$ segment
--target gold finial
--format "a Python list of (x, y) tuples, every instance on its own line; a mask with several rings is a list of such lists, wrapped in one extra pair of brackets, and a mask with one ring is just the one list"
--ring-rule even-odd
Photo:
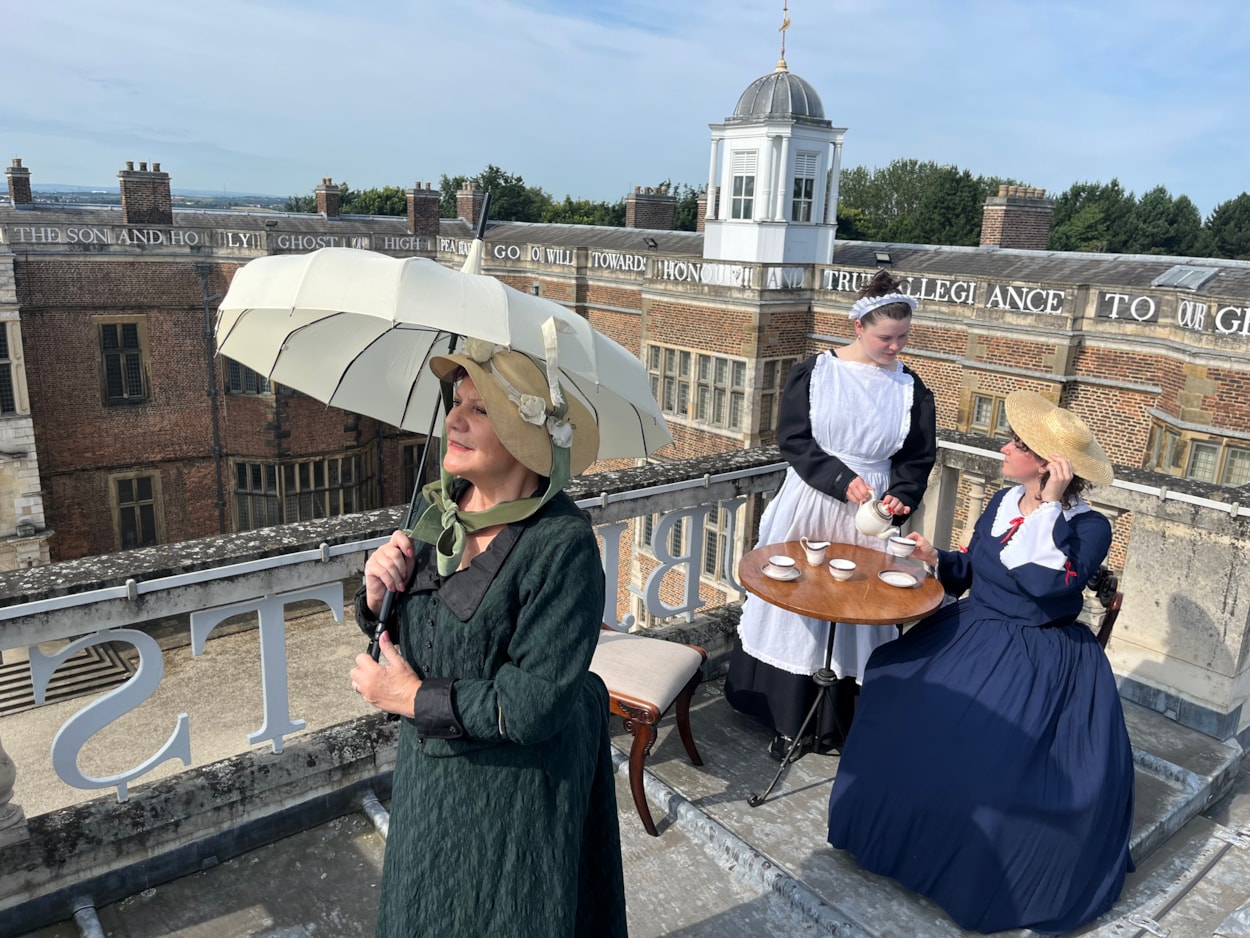
[(789, 71), (785, 59), (785, 45), (786, 31), (791, 27), (791, 21), (788, 15), (788, 0), (783, 0), (783, 22), (778, 31), (782, 33), (781, 44), (781, 54), (775, 71)]

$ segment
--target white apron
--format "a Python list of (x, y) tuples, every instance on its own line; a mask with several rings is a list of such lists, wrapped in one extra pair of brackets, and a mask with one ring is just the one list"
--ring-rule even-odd
[[(841, 360), (828, 351), (817, 358), (811, 378), (809, 407), (814, 441), (826, 452), (838, 457), (881, 497), (889, 484), (890, 458), (900, 449), (909, 432), (914, 382), (899, 364), (895, 370)], [(884, 539), (862, 535), (853, 523), (858, 504), (842, 502), (809, 486), (790, 467), (780, 490), (762, 514), (758, 546), (799, 539), (828, 540), (884, 550)], [(824, 665), (830, 623), (791, 613), (749, 594), (743, 606), (739, 631), (744, 651), (759, 660), (790, 673), (809, 675)], [(837, 676), (860, 678), (872, 650), (899, 635), (895, 626), (844, 626), (836, 631), (831, 664)]]

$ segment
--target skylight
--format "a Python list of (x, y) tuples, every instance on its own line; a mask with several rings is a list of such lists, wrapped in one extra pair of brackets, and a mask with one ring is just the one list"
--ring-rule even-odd
[(1209, 280), (1218, 273), (1219, 269), (1214, 267), (1199, 267), (1177, 264), (1151, 282), (1154, 287), (1168, 287), (1193, 291), (1198, 289)]

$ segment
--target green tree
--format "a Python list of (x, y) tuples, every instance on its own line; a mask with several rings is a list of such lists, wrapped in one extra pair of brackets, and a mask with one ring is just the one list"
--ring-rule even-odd
[(1181, 256), (1200, 257), (1208, 257), (1213, 255), (1209, 234), (1203, 226), (1201, 214), (1196, 205), (1185, 195), (1177, 197), (1173, 205), (1172, 234), (1171, 239), (1173, 253)]
[(308, 195), (293, 195), (289, 196), (284, 205), (281, 211), (295, 213), (316, 213), (316, 200), (315, 195), (310, 194)]
[(542, 221), (546, 223), (595, 225), (613, 227), (623, 227), (626, 212), (624, 199), (615, 203), (575, 200), (567, 194), (563, 201), (550, 203), (543, 211)]
[(887, 167), (870, 170), (861, 166), (843, 170), (839, 185), (839, 211), (858, 210), (866, 221), (866, 234), (872, 239), (882, 239), (899, 218), (911, 214), (919, 205), (933, 178), (942, 169), (936, 162), (911, 159), (895, 159)]
[(474, 176), (452, 176), (442, 175), (440, 179), (440, 213), (442, 217), (457, 217), (456, 202), (456, 192), (467, 182), (473, 182), (479, 190), (491, 193), (490, 220), (536, 222), (541, 221), (544, 211), (552, 202), (550, 195), (540, 188), (526, 185), (521, 176), (508, 173), (493, 164), (488, 164), (484, 170)]
[(1131, 235), (1132, 215), (1137, 201), (1132, 193), (1126, 193), (1116, 178), (1109, 183), (1076, 183), (1055, 200), (1048, 248), (1052, 250), (1123, 253)]
[(1232, 259), (1250, 259), (1250, 194), (1244, 192), (1235, 198), (1222, 203), (1216, 207), (1206, 222), (1206, 229), (1210, 238), (1211, 248), (1214, 256)]
[(463, 175), (448, 176), (442, 173), (439, 184), (440, 196), (440, 218), (458, 218), (456, 193), (470, 178)]
[(674, 230), (687, 231), (696, 231), (699, 218), (698, 201), (700, 197), (706, 190), (706, 184), (695, 187), (683, 183), (678, 185), (674, 191), (676, 201), (673, 226)]
[(1144, 194), (1137, 202), (1132, 212), (1126, 244), (1126, 250), (1131, 253), (1150, 254), (1171, 254), (1170, 245), (1173, 225), (1174, 201), (1165, 186), (1157, 186)]
[(942, 167), (929, 176), (927, 187), (913, 210), (897, 217), (887, 230), (887, 241), (908, 243), (975, 246), (979, 243), (985, 186), (982, 180), (973, 177), (968, 170), (959, 170), (953, 167)]
[(348, 190), (342, 201), (340, 212), (346, 214), (362, 214), (392, 216), (405, 216), (407, 212), (407, 197), (404, 189), (394, 186), (387, 186), (380, 189), (374, 188), (363, 190)]
[(1207, 234), (1203, 230), (1201, 216), (1196, 206), (1185, 195), (1174, 199), (1164, 186), (1156, 186), (1138, 200), (1132, 213), (1125, 250), (1132, 253), (1180, 256), (1205, 256), (1210, 253)]
[(866, 214), (862, 210), (853, 208), (846, 208), (839, 206), (837, 213), (837, 236), (839, 240), (864, 241), (874, 240), (869, 233), (869, 226)]

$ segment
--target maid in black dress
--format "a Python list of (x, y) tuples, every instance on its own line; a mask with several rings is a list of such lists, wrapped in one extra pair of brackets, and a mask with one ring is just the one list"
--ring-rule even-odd
[(1025, 927), (1045, 932), (1063, 932), (1078, 928), (1112, 907), (1132, 866), (1129, 853), (1134, 797), (1132, 754), (1113, 673), (1091, 630), (1077, 621), (1084, 586), (1106, 556), (1112, 537), (1110, 523), (1078, 496), (1086, 484), (1110, 485), (1113, 468), (1083, 420), (1032, 392), (1016, 391), (1005, 402), (1015, 439), (1003, 447), (1003, 475), (1020, 483), (994, 494), (965, 552), (939, 551), (917, 533), (914, 557), (933, 564), (946, 592), (968, 596), (941, 609), (897, 640), (876, 650), (868, 663), (856, 718), (844, 750), (830, 799), (829, 843), (852, 852), (863, 869), (889, 876), (936, 901), (961, 927), (986, 932)]
[[(861, 504), (876, 495), (900, 525), (922, 499), (937, 451), (934, 395), (898, 358), (908, 342), (916, 299), (900, 292), (902, 282), (882, 270), (865, 286), (850, 312), (857, 339), (842, 348), (824, 351), (796, 365), (788, 377), (780, 406), (778, 444), (789, 465), (782, 487), (761, 516), (757, 546), (807, 537), (884, 550), (884, 540), (858, 532), (854, 515)], [(743, 604), (738, 638), (725, 686), (725, 698), (736, 710), (759, 719), (775, 733), (769, 752), (779, 760), (789, 751), (819, 690), (809, 677), (824, 665), (832, 624), (786, 611), (752, 595)], [(842, 744), (842, 731), (851, 721), (858, 681), (873, 648), (898, 636), (895, 627), (838, 624), (833, 634), (831, 666), (838, 678), (833, 707), (821, 709), (817, 725), (793, 752), (826, 751)]]

